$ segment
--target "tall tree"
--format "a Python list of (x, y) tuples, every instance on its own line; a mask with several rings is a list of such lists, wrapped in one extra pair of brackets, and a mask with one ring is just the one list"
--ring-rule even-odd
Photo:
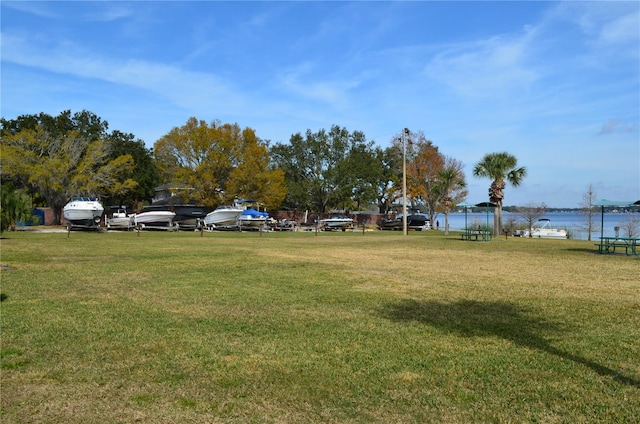
[(306, 142), (300, 133), (296, 133), (291, 136), (288, 144), (281, 143), (277, 143), (271, 147), (270, 152), (273, 165), (284, 172), (287, 193), (282, 206), (286, 209), (295, 209), (303, 210), (311, 208), (311, 187), (314, 177), (312, 174), (313, 166), (313, 158), (308, 153), (306, 149)]
[[(235, 150), (239, 144), (240, 130), (238, 125), (222, 124), (218, 121), (214, 121), (209, 124), (205, 121), (191, 117), (182, 127), (175, 127), (157, 141), (154, 145), (154, 155), (163, 181), (173, 184), (178, 184), (191, 188), (190, 194), (200, 203), (209, 206), (215, 207), (226, 201), (229, 196), (225, 191), (232, 170), (236, 162), (236, 155)], [(185, 203), (190, 199), (184, 198)]]
[(588, 241), (592, 241), (592, 232), (599, 230), (599, 225), (595, 221), (595, 217), (597, 216), (598, 208), (594, 204), (597, 199), (596, 197), (597, 195), (592, 183), (587, 186), (587, 191), (583, 194), (582, 201), (580, 204), (580, 211), (583, 215), (585, 224), (585, 228), (588, 234)]
[(121, 156), (127, 155), (131, 156), (135, 165), (128, 177), (137, 183), (136, 187), (130, 191), (122, 194), (116, 197), (114, 196), (104, 199), (107, 203), (122, 205), (132, 205), (137, 211), (139, 203), (145, 201), (150, 202), (155, 193), (154, 190), (160, 183), (160, 175), (154, 159), (152, 149), (147, 148), (142, 140), (138, 139), (132, 134), (114, 130), (106, 137), (111, 146), (109, 158), (113, 160)]
[(281, 171), (269, 169), (268, 145), (256, 137), (254, 130), (250, 128), (241, 129), (237, 124), (221, 124), (218, 120), (210, 123), (191, 117), (183, 127), (175, 127), (154, 144), (155, 156), (163, 179), (174, 184), (181, 184), (189, 188), (189, 195), (205, 205), (214, 207), (237, 198), (247, 198), (272, 207), (277, 207), (283, 191)]
[[(431, 220), (433, 221), (440, 199), (440, 194), (437, 189), (439, 173), (444, 166), (445, 158), (434, 143), (426, 138), (421, 131), (416, 133), (410, 131), (405, 139), (407, 182), (407, 190), (408, 202), (415, 207), (416, 203), (423, 203), (427, 208)], [(400, 158), (398, 171), (401, 181), (403, 148), (401, 137), (396, 137), (393, 142), (393, 146), (399, 153)], [(401, 183), (396, 188), (398, 193), (402, 191)]]
[(380, 182), (387, 177), (383, 161), (384, 156), (381, 148), (373, 146), (373, 142), (361, 142), (356, 143), (352, 146), (346, 161), (346, 171), (351, 179), (350, 184), (352, 188), (351, 198), (355, 209), (360, 210), (378, 201), (378, 190)]
[(365, 167), (357, 165), (370, 158), (371, 145), (366, 143), (365, 135), (358, 131), (351, 132), (334, 124), (328, 132), (322, 129), (315, 133), (308, 129), (304, 137), (299, 133), (293, 134), (288, 144), (276, 143), (271, 150), (275, 166), (284, 171), (288, 194), (284, 204), (289, 208), (303, 210), (308, 209), (322, 213), (334, 208), (347, 209), (358, 206), (354, 196), (360, 196), (360, 202), (370, 196), (368, 189), (360, 184), (371, 185), (373, 176), (362, 174)]
[(72, 196), (118, 196), (135, 188), (136, 182), (128, 177), (134, 166), (131, 155), (123, 155), (114, 158), (110, 157), (111, 146), (106, 137), (107, 123), (91, 112), (83, 111), (72, 115), (68, 110), (55, 117), (44, 114), (19, 117), (15, 120), (2, 120), (1, 140), (2, 154), (1, 160), (3, 178), (7, 177), (17, 183), (16, 188), (27, 187), (30, 191), (39, 193), (53, 210), (55, 223), (60, 223), (62, 208)]
[(445, 216), (445, 226), (444, 234), (448, 236), (449, 230), (449, 214), (454, 205), (461, 201), (467, 196), (466, 183), (462, 162), (451, 157), (445, 157), (443, 168), (439, 170), (436, 184), (434, 192), (438, 194), (439, 200), (438, 210), (443, 212)]
[(230, 193), (235, 193), (236, 197), (258, 200), (266, 209), (274, 209), (280, 206), (286, 194), (286, 189), (284, 183), (284, 174), (282, 170), (270, 167), (270, 158), (268, 145), (259, 141), (252, 129), (244, 129), (241, 139), (241, 144), (238, 149), (239, 157), (243, 158), (231, 172), (226, 191)]
[(375, 153), (375, 157), (376, 167), (378, 168), (376, 186), (376, 200), (380, 214), (388, 214), (394, 202), (398, 197), (398, 189), (401, 185), (402, 181), (401, 171), (397, 171), (401, 166), (402, 156), (394, 146), (384, 149), (376, 148)]
[(504, 191), (507, 182), (515, 187), (519, 186), (525, 177), (527, 172), (525, 167), (518, 167), (517, 161), (516, 157), (506, 152), (486, 154), (482, 160), (475, 165), (472, 173), (476, 177), (490, 178), (492, 182), (488, 192), (490, 202), (496, 205), (494, 213), (494, 236), (498, 236), (502, 227), (502, 210), (504, 195)]

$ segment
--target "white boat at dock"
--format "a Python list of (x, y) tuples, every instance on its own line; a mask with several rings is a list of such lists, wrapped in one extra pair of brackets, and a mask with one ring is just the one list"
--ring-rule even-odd
[(538, 225), (532, 227), (531, 234), (528, 229), (521, 231), (519, 235), (522, 237), (540, 238), (555, 239), (567, 239), (568, 237), (567, 231), (563, 229), (549, 228), (550, 220), (545, 218), (538, 220)]

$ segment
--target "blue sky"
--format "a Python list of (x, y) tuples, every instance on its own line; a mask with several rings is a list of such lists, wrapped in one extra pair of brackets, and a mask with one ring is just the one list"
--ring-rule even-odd
[(184, 125), (189, 117), (233, 123), (255, 129), (260, 139), (286, 143), (292, 134), (338, 125), (361, 132), (384, 148), (405, 128), (422, 132), (446, 154), (464, 162), (472, 203), (486, 200), (490, 181), (473, 178), (471, 169), (486, 153), (506, 151), (516, 156), (529, 173), (522, 186), (506, 188), (505, 205), (546, 204), (552, 207), (578, 207), (590, 183), (595, 187), (599, 199), (640, 200), (640, 2), (628, 2), (313, 2), (123, 1), (23, 2), (1, 1), (1, 114), (8, 120), (24, 114), (90, 110), (109, 122), (110, 128), (134, 134), (150, 147), (173, 127)]

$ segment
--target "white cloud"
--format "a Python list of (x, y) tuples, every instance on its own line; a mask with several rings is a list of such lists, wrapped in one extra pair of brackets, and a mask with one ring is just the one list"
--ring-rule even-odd
[(640, 35), (640, 12), (636, 11), (622, 16), (614, 20), (604, 24), (600, 32), (599, 39), (606, 44), (610, 44), (637, 43)]
[(305, 62), (294, 68), (290, 69), (279, 76), (278, 83), (283, 89), (296, 97), (301, 97), (308, 100), (321, 102), (331, 107), (340, 109), (348, 106), (349, 102), (348, 91), (357, 87), (360, 83), (355, 79), (340, 79), (334, 80), (318, 78), (317, 73), (314, 73), (315, 67), (313, 63), (309, 62)]
[(595, 48), (599, 54), (605, 57), (608, 62), (617, 57), (620, 59), (635, 60), (637, 62), (640, 57), (640, 50), (638, 46), (640, 42), (640, 10), (638, 10), (619, 17), (603, 24), (597, 38), (594, 43)]
[(123, 84), (147, 90), (168, 100), (177, 106), (187, 109), (209, 109), (222, 108), (233, 109), (240, 108), (243, 96), (229, 88), (226, 82), (212, 74), (185, 70), (173, 66), (146, 61), (108, 58), (91, 53), (71, 42), (62, 42), (48, 45), (44, 42), (37, 45), (17, 35), (2, 33), (3, 47), (3, 61), (30, 67), (78, 77), (96, 79), (117, 84)]
[(6, 1), (2, 3), (2, 7), (7, 7), (21, 12), (30, 14), (41, 17), (48, 18), (58, 18), (60, 17), (59, 13), (55, 12), (50, 6), (54, 2), (42, 2), (20, 1)]
[(94, 11), (87, 15), (88, 19), (92, 21), (103, 22), (111, 22), (117, 20), (131, 17), (134, 14), (132, 9), (119, 2), (105, 2), (103, 3), (99, 3), (102, 8), (101, 10)]
[(518, 38), (496, 37), (465, 44), (454, 45), (437, 54), (426, 67), (426, 75), (449, 86), (462, 96), (481, 97), (499, 97), (523, 90), (528, 91), (532, 84), (538, 80), (539, 76), (535, 70), (526, 65), (526, 51), (528, 44), (528, 35)]
[(576, 25), (583, 33), (585, 45), (595, 50), (594, 53), (609, 57), (620, 55), (624, 58), (633, 58), (637, 60), (639, 52), (638, 45), (640, 38), (640, 6), (638, 2), (607, 2), (563, 2), (550, 10), (546, 24), (558, 23), (562, 25)]

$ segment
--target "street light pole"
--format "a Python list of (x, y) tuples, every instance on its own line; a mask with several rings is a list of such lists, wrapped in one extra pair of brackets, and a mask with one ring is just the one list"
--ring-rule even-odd
[(406, 145), (407, 141), (406, 138), (410, 131), (406, 128), (404, 128), (402, 133), (403, 155), (403, 234), (405, 237), (408, 233), (407, 226), (407, 194), (406, 171)]

